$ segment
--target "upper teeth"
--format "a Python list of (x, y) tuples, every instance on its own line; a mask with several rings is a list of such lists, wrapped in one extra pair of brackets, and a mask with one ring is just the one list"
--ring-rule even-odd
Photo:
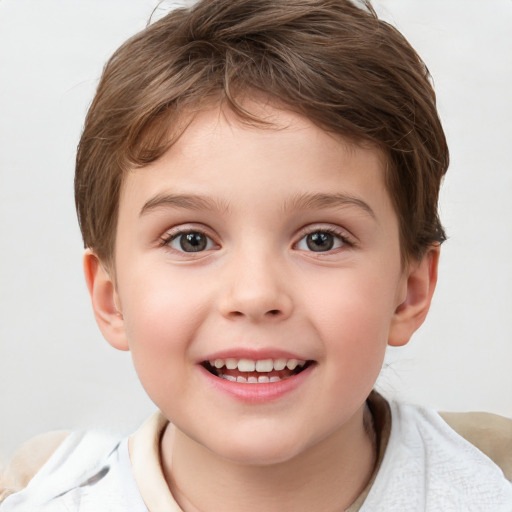
[(268, 359), (258, 360), (242, 359), (228, 358), (226, 359), (216, 359), (210, 361), (210, 365), (218, 369), (225, 367), (230, 370), (237, 369), (242, 372), (270, 372), (274, 370), (279, 371), (287, 368), (290, 370), (294, 370), (295, 368), (304, 366), (307, 361), (294, 359), (286, 359), (282, 358), (278, 359)]

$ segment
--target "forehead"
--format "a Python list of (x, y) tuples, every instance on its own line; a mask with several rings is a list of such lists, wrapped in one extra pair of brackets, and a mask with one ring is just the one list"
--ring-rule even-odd
[[(337, 194), (373, 202), (377, 209), (388, 207), (389, 199), (384, 182), (385, 158), (379, 150), (369, 145), (363, 147), (320, 128), (305, 117), (265, 102), (248, 102), (245, 106), (260, 122), (250, 124), (227, 108), (214, 107), (200, 111), (192, 117), (186, 128), (168, 150), (156, 161), (145, 167), (129, 171), (124, 181), (121, 193), (120, 209), (129, 202), (131, 210), (143, 210), (146, 204), (162, 194), (198, 195), (210, 197), (210, 206), (216, 202), (219, 207), (229, 208), (233, 202), (243, 198), (245, 206), (253, 205), (268, 208), (273, 205), (300, 204), (295, 199), (300, 196)], [(307, 202), (302, 200), (301, 205), (305, 206)]]

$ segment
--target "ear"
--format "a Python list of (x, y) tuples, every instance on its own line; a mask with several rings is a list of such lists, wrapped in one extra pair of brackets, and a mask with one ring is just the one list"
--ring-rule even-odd
[(440, 246), (436, 245), (431, 247), (419, 261), (414, 261), (409, 264), (404, 274), (400, 302), (393, 315), (388, 340), (388, 344), (392, 346), (402, 346), (407, 344), (413, 334), (423, 323), (429, 310), (433, 294), (436, 286)]
[(94, 313), (97, 323), (105, 339), (115, 348), (122, 350), (129, 350), (125, 332), (124, 318), (118, 307), (119, 301), (115, 285), (108, 272), (95, 253), (91, 249), (86, 249), (84, 256), (84, 271)]

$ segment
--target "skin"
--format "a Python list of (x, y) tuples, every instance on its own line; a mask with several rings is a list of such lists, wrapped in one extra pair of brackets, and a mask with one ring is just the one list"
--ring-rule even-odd
[[(385, 159), (375, 148), (355, 146), (316, 127), (306, 118), (267, 104), (253, 102), (248, 106), (258, 115), (274, 122), (276, 129), (244, 126), (230, 111), (214, 108), (199, 113), (178, 141), (155, 163), (128, 173), (121, 192), (115, 252), (115, 281), (90, 249), (85, 255), (85, 272), (97, 321), (106, 339), (119, 350), (130, 350), (140, 379), (150, 397), (175, 427), (165, 432), (161, 445), (163, 469), (171, 489), (184, 511), (251, 510), (335, 511), (351, 504), (370, 478), (375, 462), (374, 446), (364, 427), (365, 403), (381, 368), (387, 344), (404, 345), (425, 318), (435, 286), (438, 248), (433, 246), (422, 259), (402, 268), (397, 217), (384, 184)], [(283, 353), (312, 363), (291, 388), (268, 396), (255, 390), (249, 399), (216, 387), (214, 378), (200, 364), (219, 355), (264, 357)], [(207, 243), (204, 250), (192, 253), (182, 250), (183, 233), (198, 233)], [(316, 252), (308, 246), (312, 233), (323, 233), (334, 247)]]

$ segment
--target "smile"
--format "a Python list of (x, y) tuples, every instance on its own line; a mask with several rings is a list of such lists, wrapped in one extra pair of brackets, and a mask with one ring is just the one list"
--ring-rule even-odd
[(233, 382), (248, 384), (262, 384), (279, 382), (298, 374), (308, 367), (311, 361), (295, 359), (265, 359), (259, 360), (227, 358), (225, 359), (217, 359), (204, 362), (203, 365), (208, 371), (217, 377)]

